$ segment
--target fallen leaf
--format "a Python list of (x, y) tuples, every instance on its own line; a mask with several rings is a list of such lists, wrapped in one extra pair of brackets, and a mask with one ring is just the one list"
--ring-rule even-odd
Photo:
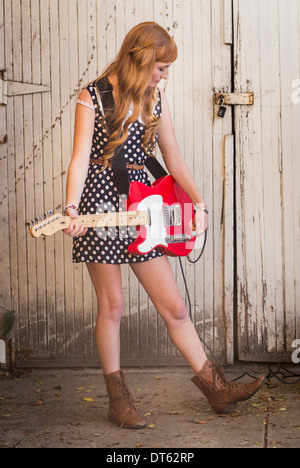
[(33, 406), (40, 406), (44, 404), (44, 402), (41, 398), (41, 400), (39, 400), (34, 403), (33, 402)]
[(147, 413), (143, 415), (146, 417), (152, 415), (150, 414), (152, 413)]
[(94, 402), (94, 400), (90, 398), (83, 398), (84, 401), (89, 402)]
[(154, 424), (149, 424), (147, 427), (150, 429), (152, 429), (156, 427), (156, 425)]
[(201, 421), (193, 418), (190, 422), (197, 424), (206, 424), (206, 421)]

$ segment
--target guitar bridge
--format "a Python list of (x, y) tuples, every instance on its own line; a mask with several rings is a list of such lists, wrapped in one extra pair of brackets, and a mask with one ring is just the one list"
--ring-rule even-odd
[(190, 241), (193, 238), (189, 235), (183, 234), (181, 235), (175, 235), (166, 237), (166, 239), (165, 239), (168, 244), (171, 244), (182, 243)]

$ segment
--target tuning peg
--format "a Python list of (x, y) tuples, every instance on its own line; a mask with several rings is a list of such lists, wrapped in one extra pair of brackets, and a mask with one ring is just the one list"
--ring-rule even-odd
[(31, 228), (32, 224), (28, 222), (26, 222), (25, 225), (27, 228)]

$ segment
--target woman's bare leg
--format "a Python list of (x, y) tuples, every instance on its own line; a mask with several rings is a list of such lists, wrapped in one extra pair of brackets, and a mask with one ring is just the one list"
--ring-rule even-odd
[(122, 284), (120, 266), (116, 265), (91, 263), (87, 263), (87, 267), (97, 295), (98, 303), (98, 314), (96, 324), (96, 342), (100, 360), (104, 374), (108, 374), (120, 370), (120, 324), (123, 311), (123, 307)]
[(138, 263), (130, 265), (135, 274), (145, 289), (157, 310), (166, 323), (169, 334), (174, 344), (182, 354), (190, 365), (196, 375), (202, 368), (207, 359), (201, 342), (194, 326), (190, 319), (186, 308), (176, 283), (169, 261), (167, 257), (161, 257), (144, 263)]

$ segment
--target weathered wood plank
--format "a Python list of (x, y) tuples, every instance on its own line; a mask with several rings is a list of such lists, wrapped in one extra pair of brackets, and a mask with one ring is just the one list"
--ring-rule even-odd
[[(224, 217), (225, 210), (230, 209), (230, 199), (225, 197), (225, 173), (224, 169), (228, 162), (224, 160), (225, 135), (230, 135), (232, 131), (231, 117), (232, 109), (228, 108), (224, 119), (217, 117), (218, 107), (210, 103), (213, 109), (212, 165), (210, 174), (211, 186), (211, 212), (213, 235), (213, 257), (210, 261), (213, 269), (213, 305), (211, 315), (211, 326), (207, 331), (208, 342), (219, 357), (228, 349), (227, 353), (233, 357), (232, 338), (232, 312), (225, 309), (225, 295), (224, 284), (231, 279), (231, 274), (223, 267), (225, 254), (224, 249), (225, 222)], [(219, 1), (212, 4), (212, 34), (211, 38), (212, 58), (212, 87), (217, 91), (231, 91), (231, 46), (224, 43), (224, 1)], [(230, 220), (226, 219), (227, 237), (227, 244), (229, 241), (229, 234), (234, 232), (230, 228)], [(231, 325), (227, 330), (226, 322)], [(228, 200), (229, 207), (225, 206)], [(229, 274), (228, 279), (224, 276)]]
[[(40, 94), (35, 94), (32, 96), (33, 104), (33, 147), (31, 151), (31, 156), (34, 169), (34, 209), (32, 213), (27, 213), (27, 219), (30, 220), (33, 214), (42, 214), (45, 212), (44, 201), (44, 182), (43, 166), (41, 144), (43, 136), (42, 129), (42, 98)], [(37, 302), (36, 307), (38, 349), (45, 349), (45, 344), (44, 334), (45, 332), (46, 300), (45, 277), (46, 270), (44, 244), (43, 242), (35, 243), (36, 255), (36, 279), (37, 283), (36, 298)], [(42, 83), (41, 68), (41, 21), (39, 4), (39, 0), (31, 0), (31, 36), (32, 58), (32, 82), (37, 83)]]
[(234, 236), (234, 148), (234, 135), (228, 135), (225, 137), (224, 150), (225, 167), (224, 190), (224, 208), (223, 212), (224, 232), (224, 289), (223, 293), (224, 307), (224, 320), (226, 332), (226, 340), (224, 344), (225, 348), (226, 362), (232, 362), (234, 354), (234, 315), (227, 312), (232, 308), (233, 310), (234, 298), (234, 274), (235, 270), (234, 259), (234, 244), (233, 240)]
[[(15, 153), (14, 116), (14, 104), (13, 99), (9, 99), (6, 108), (7, 145), (7, 192), (8, 198), (7, 203), (9, 207), (9, 237), (10, 243), (9, 247), (10, 265), (11, 297), (11, 307), (18, 315), (18, 288), (13, 286), (18, 284), (18, 267), (16, 259), (17, 246), (16, 223), (16, 202), (15, 179)], [(12, 2), (4, 2), (5, 34), (5, 42), (2, 44), (7, 44), (7, 40), (11, 45), (13, 40), (12, 9)], [(13, 79), (13, 58), (12, 47), (5, 47), (5, 65), (8, 77), (8, 79)], [(15, 322), (14, 329), (16, 340), (19, 340), (19, 322), (17, 317)]]
[[(34, 190), (35, 186), (34, 173), (33, 148), (33, 95), (23, 95), (24, 123), (24, 152), (23, 156), (24, 160), (22, 170), (24, 181), (24, 187), (25, 193), (23, 206), (18, 205), (18, 210), (23, 210), (26, 222), (29, 213), (34, 213), (34, 203), (35, 195)], [(36, 349), (38, 346), (37, 300), (37, 289), (36, 266), (37, 262), (35, 245), (28, 237), (24, 226), (23, 230), (24, 240), (24, 247), (26, 247), (26, 263), (19, 266), (27, 280), (28, 294), (28, 322), (29, 340), (30, 348)], [(31, 6), (29, 0), (25, 0), (21, 5), (21, 14), (22, 20), (21, 24), (22, 30), (22, 74), (24, 82), (32, 82), (32, 61), (31, 52), (32, 48), (31, 39)]]
[[(1, 223), (0, 242), (1, 247), (0, 260), (1, 268), (3, 275), (3, 280), (1, 281), (0, 304), (7, 309), (11, 309), (11, 293), (10, 270), (10, 251), (9, 228), (9, 197), (8, 190), (8, 143), (7, 120), (7, 116), (8, 114), (6, 106), (0, 105), (0, 163), (1, 185), (0, 216)], [(4, 12), (4, 1), (0, 0), (0, 70), (5, 70), (5, 35)]]
[[(24, 116), (24, 104), (22, 96), (17, 96), (13, 98), (14, 102), (14, 123), (13, 121), (14, 134), (15, 181), (16, 205), (16, 229), (17, 249), (13, 254), (17, 272), (17, 280), (19, 297), (18, 306), (19, 315), (18, 316), (20, 345), (24, 346), (29, 342), (28, 299), (26, 263), (26, 248), (25, 213), (24, 207), (25, 193), (24, 168), (24, 131), (25, 127)], [(22, 61), (22, 16), (21, 5), (14, 1), (13, 6), (12, 26), (13, 30), (12, 40), (13, 52), (13, 80), (22, 81), (23, 76)]]
[[(45, 313), (40, 312), (39, 320), (40, 342), (41, 349), (55, 351), (55, 346), (49, 348), (49, 331), (52, 327), (51, 324), (55, 315), (55, 273), (54, 238), (50, 237), (43, 241), (45, 250), (45, 263), (46, 267), (45, 272), (46, 308)], [(41, 118), (42, 128), (41, 154), (43, 165), (43, 179), (44, 209), (45, 212), (54, 208), (53, 200), (52, 177), (52, 145), (51, 130), (52, 126), (51, 119), (51, 94), (43, 93), (41, 98), (42, 100), (42, 120)], [(41, 42), (41, 76), (42, 82), (50, 86), (51, 82), (49, 73), (50, 67), (50, 31), (49, 0), (40, 2)]]
[(299, 279), (296, 275), (296, 245), (299, 246), (300, 229), (299, 224), (299, 206), (300, 192), (296, 176), (299, 172), (299, 152), (300, 146), (299, 137), (300, 111), (298, 106), (291, 102), (291, 84), (295, 78), (299, 77), (300, 61), (299, 38), (299, 1), (293, 0), (287, 4), (279, 0), (280, 67), (281, 75), (281, 113), (282, 131), (281, 135), (282, 141), (282, 198), (283, 220), (283, 236), (284, 241), (283, 248), (284, 266), (283, 264), (284, 286), (285, 321), (285, 335), (287, 351), (293, 352), (291, 345), (294, 339), (298, 338), (300, 330), (296, 330), (296, 318), (299, 313), (299, 305), (295, 302), (297, 286)]
[[(52, 172), (53, 202), (56, 210), (61, 209), (63, 204), (62, 199), (62, 176), (61, 153), (61, 140), (62, 136), (61, 129), (61, 123), (62, 113), (60, 72), (61, 66), (59, 44), (59, 0), (50, 0), (50, 43), (51, 53), (50, 57), (51, 65), (50, 71), (51, 87), (52, 154), (53, 165)], [(54, 349), (59, 356), (65, 354), (65, 313), (64, 290), (64, 271), (63, 240), (63, 236), (55, 236), (54, 240), (55, 252), (55, 314), (50, 323), (48, 341), (49, 339), (49, 346)]]

